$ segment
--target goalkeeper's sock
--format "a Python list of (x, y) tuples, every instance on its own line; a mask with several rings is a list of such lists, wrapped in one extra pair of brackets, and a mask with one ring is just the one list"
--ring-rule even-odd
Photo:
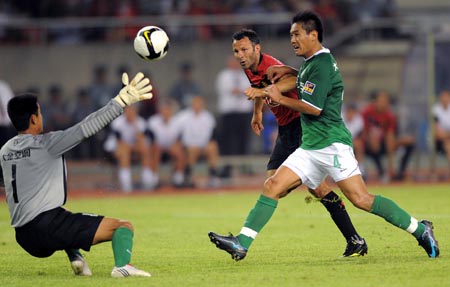
[(262, 194), (257, 201), (254, 207), (250, 212), (241, 230), (239, 235), (237, 237), (241, 245), (247, 249), (248, 249), (257, 235), (268, 222), (272, 216), (277, 206), (278, 201), (263, 195)]
[(126, 265), (130, 263), (131, 259), (133, 242), (133, 231), (125, 227), (120, 227), (114, 231), (112, 238), (112, 246), (114, 257), (116, 267), (121, 267)]
[(406, 211), (401, 208), (393, 201), (380, 195), (376, 195), (370, 212), (379, 216), (383, 218), (388, 222), (410, 233), (417, 238), (421, 236), (425, 230), (425, 226), (416, 219), (408, 214)]
[(356, 238), (361, 238), (356, 231), (347, 212), (344, 204), (342, 200), (335, 192), (331, 191), (327, 195), (323, 197), (320, 201), (326, 208), (329, 212), (334, 222), (348, 242), (349, 241), (356, 236)]

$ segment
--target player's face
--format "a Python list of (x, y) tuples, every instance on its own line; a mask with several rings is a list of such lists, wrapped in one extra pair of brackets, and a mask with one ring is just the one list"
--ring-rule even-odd
[(246, 37), (242, 38), (244, 39), (238, 40), (234, 40), (232, 46), (234, 56), (239, 63), (243, 69), (249, 69), (255, 72), (259, 63), (260, 55), (260, 49), (261, 49), (259, 44), (254, 44)]
[(294, 49), (296, 55), (308, 58), (313, 55), (316, 51), (315, 46), (317, 42), (317, 31), (312, 31), (308, 34), (302, 27), (301, 23), (293, 23), (290, 30), (290, 38), (291, 44)]

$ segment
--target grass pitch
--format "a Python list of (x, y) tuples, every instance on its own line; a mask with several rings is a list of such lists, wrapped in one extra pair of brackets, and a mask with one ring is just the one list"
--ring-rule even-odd
[(93, 272), (93, 277), (73, 277), (65, 252), (57, 252), (52, 257), (44, 259), (33, 258), (24, 252), (14, 240), (14, 233), (9, 224), (9, 217), (6, 204), (0, 203), (0, 286), (148, 286), (359, 286), (450, 286), (449, 234), (450, 230), (450, 189), (448, 185), (399, 186), (369, 187), (371, 193), (379, 193), (391, 198), (418, 219), (426, 218), (434, 222), (436, 235), (441, 247), (441, 258), (429, 259), (423, 249), (418, 246), (416, 240), (405, 232), (386, 223), (383, 219), (356, 209), (347, 202), (347, 208), (358, 231), (368, 242), (369, 254), (360, 258), (340, 258), (345, 246), (344, 239), (320, 203), (306, 204), (304, 200), (307, 193), (300, 190), (281, 200), (273, 218), (258, 236), (244, 261), (236, 262), (226, 253), (215, 248), (207, 236), (208, 230), (223, 234), (231, 231), (237, 235), (248, 212), (253, 206), (260, 193), (252, 191), (232, 192), (216, 192), (197, 194), (162, 195), (98, 198), (70, 198), (66, 207), (74, 211), (93, 212), (132, 221), (136, 229), (132, 262), (136, 267), (152, 272), (152, 278), (136, 278), (114, 279), (110, 277), (113, 260), (110, 242), (92, 247), (91, 252), (84, 254)]

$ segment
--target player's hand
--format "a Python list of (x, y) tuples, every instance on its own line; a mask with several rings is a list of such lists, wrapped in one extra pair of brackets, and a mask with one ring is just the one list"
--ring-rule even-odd
[(121, 89), (119, 93), (114, 99), (123, 107), (130, 105), (143, 100), (150, 99), (153, 97), (152, 90), (152, 86), (149, 79), (144, 77), (144, 73), (138, 72), (131, 82), (129, 82), (129, 78), (127, 73), (123, 73), (122, 78), (122, 83), (126, 86)]
[(262, 123), (262, 113), (259, 113), (255, 114), (254, 112), (251, 123), (251, 127), (253, 131), (256, 135), (260, 136), (261, 133), (264, 129), (264, 127)]
[(247, 96), (248, 100), (253, 100), (258, 97), (265, 97), (263, 89), (254, 88), (252, 87), (248, 87), (244, 92), (245, 95)]
[(274, 102), (278, 104), (281, 104), (281, 99), (282, 101), (283, 96), (280, 91), (276, 85), (272, 84), (264, 89), (264, 94)]

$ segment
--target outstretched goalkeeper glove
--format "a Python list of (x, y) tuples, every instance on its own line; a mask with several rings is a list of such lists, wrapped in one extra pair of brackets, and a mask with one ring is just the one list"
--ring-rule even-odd
[(122, 73), (122, 82), (125, 86), (121, 89), (119, 93), (114, 99), (116, 101), (123, 107), (130, 105), (142, 100), (150, 99), (153, 97), (152, 90), (152, 86), (149, 79), (144, 77), (143, 73), (139, 72), (130, 83), (129, 78), (127, 73)]

